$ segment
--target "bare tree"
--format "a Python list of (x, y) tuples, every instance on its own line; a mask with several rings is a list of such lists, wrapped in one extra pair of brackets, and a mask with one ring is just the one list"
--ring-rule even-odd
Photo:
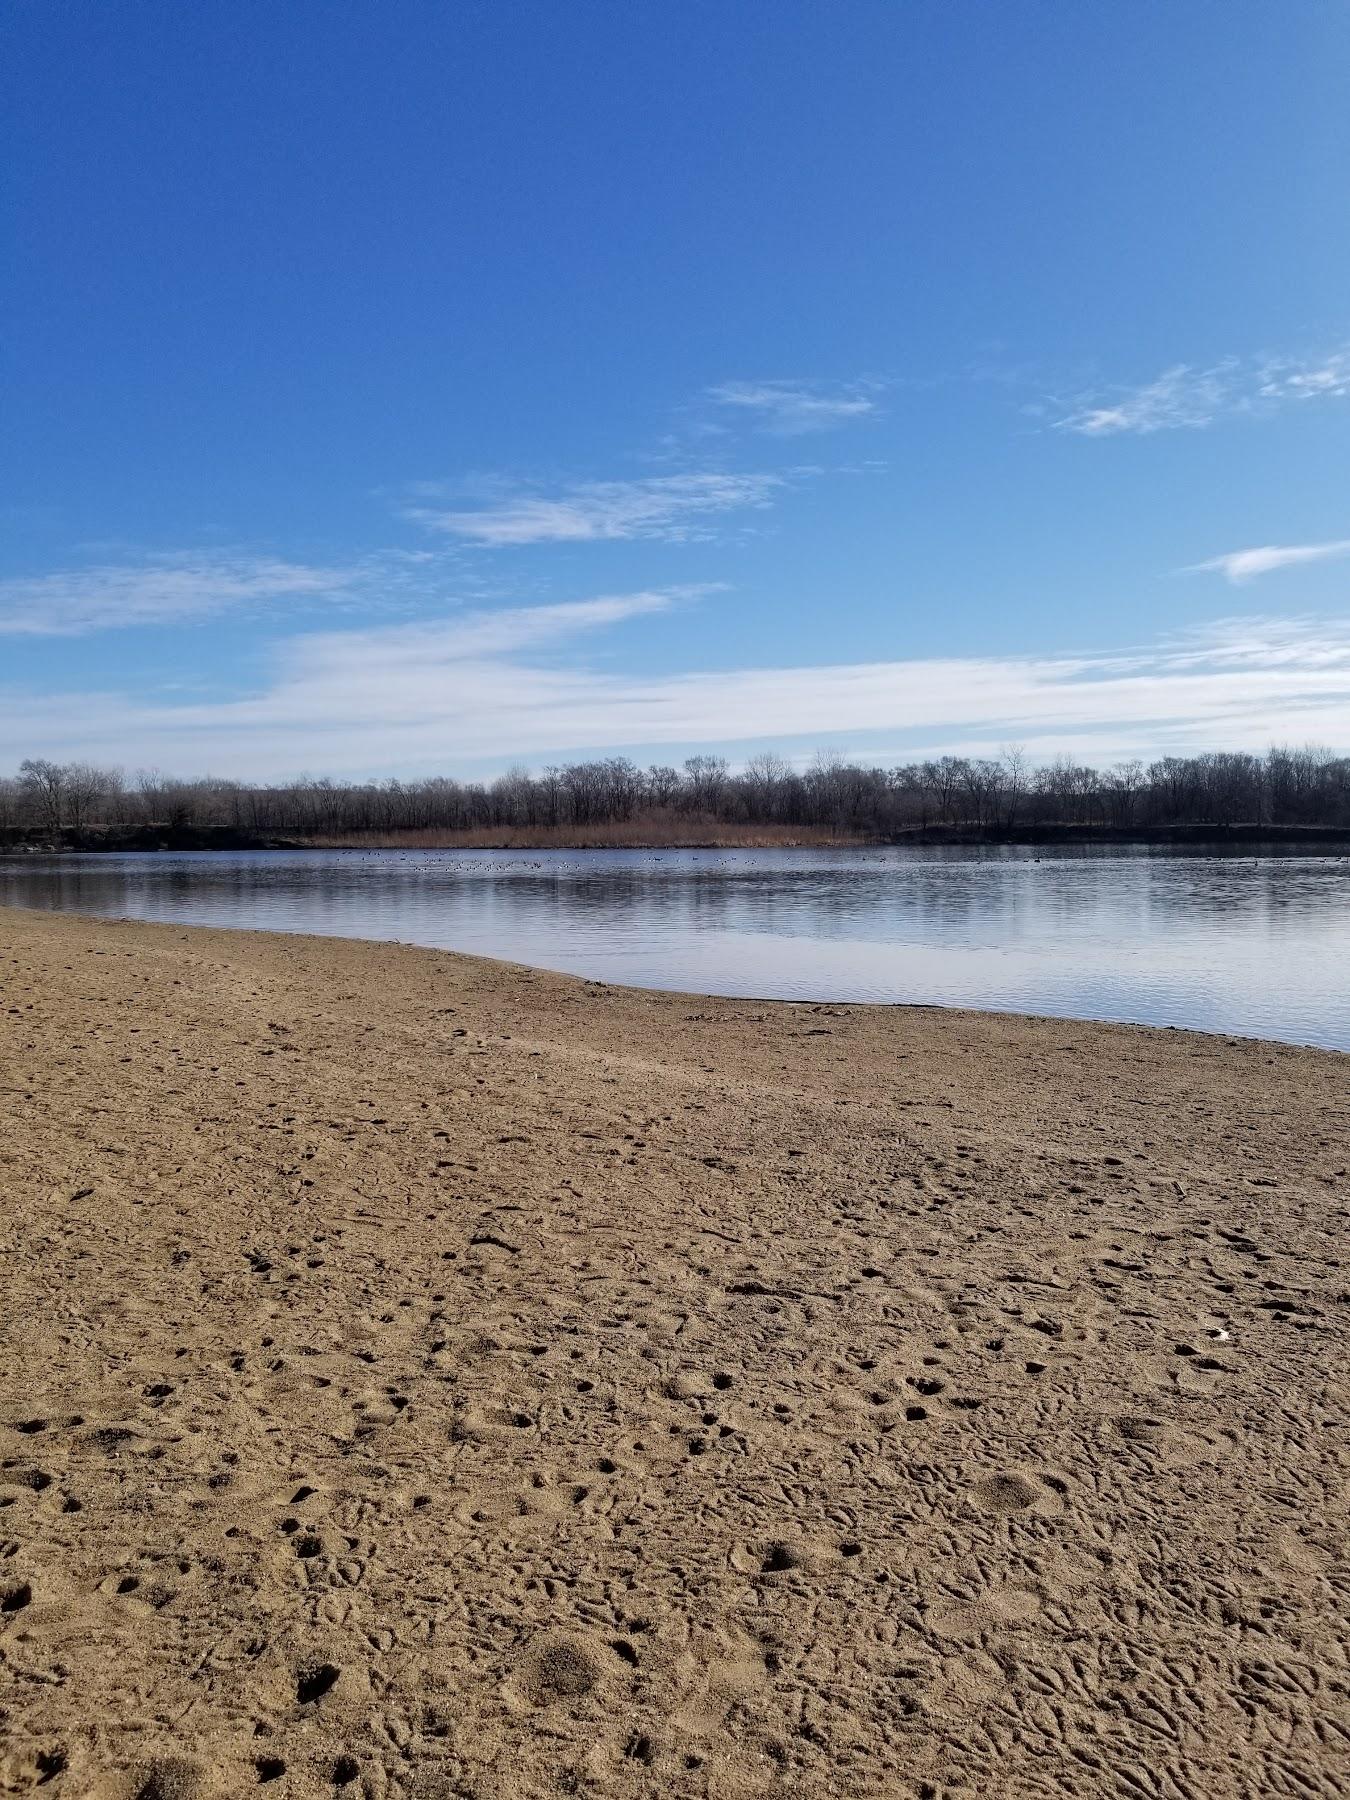
[(791, 771), (786, 761), (774, 752), (766, 750), (750, 758), (745, 765), (745, 778), (749, 791), (753, 816), (762, 819), (772, 818), (779, 792)]
[(659, 808), (666, 808), (674, 802), (682, 785), (679, 771), (669, 765), (652, 765), (646, 773), (646, 785), (649, 802)]
[(46, 827), (54, 831), (63, 829), (66, 816), (66, 768), (45, 759), (28, 759), (20, 763), (19, 772), (20, 786), (29, 807)]
[(1119, 762), (1107, 773), (1103, 786), (1113, 825), (1124, 828), (1132, 825), (1138, 800), (1145, 787), (1145, 775), (1142, 762), (1136, 759)]
[(947, 824), (955, 823), (956, 803), (965, 779), (965, 764), (963, 760), (950, 755), (945, 755), (938, 759), (922, 764), (923, 777), (933, 795), (940, 819)]
[(539, 784), (543, 803), (543, 817), (546, 824), (556, 827), (561, 821), (561, 812), (563, 788), (563, 771), (556, 765), (549, 765), (543, 772), (542, 780)]
[(713, 755), (697, 755), (688, 759), (684, 766), (691, 810), (716, 812), (727, 781), (729, 766), (725, 757)]
[(1023, 747), (1019, 745), (1010, 745), (1003, 749), (1000, 755), (1002, 771), (1002, 800), (1005, 826), (1010, 829), (1015, 825), (1018, 808), (1030, 775), (1029, 760)]
[(121, 771), (100, 768), (85, 762), (71, 762), (63, 769), (65, 810), (68, 822), (73, 829), (81, 831), (92, 822), (95, 809), (99, 803), (122, 789)]

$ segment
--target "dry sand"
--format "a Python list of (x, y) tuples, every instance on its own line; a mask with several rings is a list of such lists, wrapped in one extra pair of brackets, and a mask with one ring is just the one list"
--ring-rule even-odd
[(0, 1790), (152, 1800), (222, 1795), (513, 1796), (1300, 1796), (1350, 1793), (1346, 1634), (1348, 1058), (1185, 1034), (933, 1011), (767, 1005), (640, 993), (403, 947), (100, 922), (0, 912), (4, 1384), (0, 1402)]

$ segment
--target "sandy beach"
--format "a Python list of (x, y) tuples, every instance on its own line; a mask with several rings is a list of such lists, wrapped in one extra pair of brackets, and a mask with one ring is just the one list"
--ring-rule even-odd
[(269, 1794), (503, 1800), (512, 1796), (1120, 1796), (1127, 1800), (1350, 1794), (1346, 1435), (1350, 1058), (1257, 1042), (965, 1012), (738, 1002), (632, 991), (402, 946), (151, 926), (0, 912), (0, 1182), (5, 1279), (0, 1370), (0, 1791), (140, 1800)]

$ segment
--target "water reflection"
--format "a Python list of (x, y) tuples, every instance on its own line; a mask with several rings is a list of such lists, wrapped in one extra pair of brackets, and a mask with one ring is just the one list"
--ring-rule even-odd
[(953, 847), (851, 852), (362, 853), (324, 852), (0, 858), (0, 902), (149, 919), (400, 940), (499, 956), (621, 982), (726, 994), (951, 1004), (1190, 1026), (1350, 1048), (1350, 858), (1269, 853), (1227, 857), (1108, 847), (1069, 851)]

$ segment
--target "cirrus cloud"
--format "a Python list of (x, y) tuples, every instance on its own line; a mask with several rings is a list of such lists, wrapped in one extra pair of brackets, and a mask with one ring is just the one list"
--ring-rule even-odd
[(1350, 538), (1310, 544), (1259, 546), (1222, 554), (1191, 566), (1186, 572), (1222, 572), (1231, 583), (1238, 585), (1280, 569), (1337, 559), (1350, 555)]
[(433, 530), (479, 546), (495, 548), (608, 540), (658, 540), (679, 543), (712, 537), (714, 519), (734, 512), (766, 509), (787, 481), (783, 475), (763, 473), (738, 474), (713, 471), (630, 480), (574, 483), (553, 494), (517, 491), (478, 508), (448, 508), (419, 504), (404, 507), (404, 515)]
[(188, 622), (235, 609), (295, 600), (331, 597), (351, 588), (358, 576), (354, 569), (316, 567), (280, 559), (239, 554), (213, 556), (188, 552), (157, 555), (138, 563), (100, 564), (35, 576), (0, 579), (0, 634), (23, 636), (73, 636), (104, 629)]
[(1203, 368), (1179, 362), (1143, 384), (1117, 386), (1077, 396), (1053, 423), (1056, 430), (1094, 439), (1126, 434), (1145, 435), (1175, 429), (1203, 429), (1225, 416), (1267, 414), (1286, 406), (1350, 396), (1350, 345), (1312, 356), (1229, 357)]
[(795, 436), (828, 429), (876, 414), (878, 402), (861, 384), (830, 390), (817, 384), (779, 380), (730, 381), (706, 389), (706, 398), (718, 407), (732, 409), (749, 417), (762, 429), (778, 436)]

